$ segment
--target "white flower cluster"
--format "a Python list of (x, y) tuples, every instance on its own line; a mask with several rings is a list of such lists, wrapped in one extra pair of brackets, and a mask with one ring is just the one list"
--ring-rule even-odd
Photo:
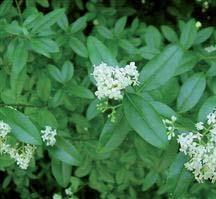
[(176, 128), (175, 127), (175, 123), (177, 119), (176, 116), (172, 116), (171, 119), (172, 120), (164, 119), (162, 120), (164, 125), (165, 125), (165, 126), (167, 130), (167, 133), (166, 131), (168, 138), (168, 140), (171, 140), (173, 136), (174, 138), (175, 136), (175, 132)]
[(1, 151), (3, 154), (7, 154), (9, 155), (11, 159), (13, 159), (20, 168), (25, 170), (27, 169), (32, 158), (35, 150), (37, 148), (33, 145), (27, 144), (20, 148), (19, 149), (11, 147), (9, 144), (3, 144), (1, 150)]
[(11, 132), (11, 127), (6, 123), (2, 121), (0, 121), (0, 137), (4, 138), (8, 135), (7, 134)]
[(45, 142), (47, 146), (54, 146), (56, 142), (56, 138), (54, 137), (58, 134), (57, 133), (56, 129), (51, 129), (53, 128), (49, 126), (45, 126), (45, 130), (41, 130), (42, 136), (41, 136), (43, 141)]
[(13, 159), (21, 169), (27, 169), (29, 165), (31, 159), (36, 148), (35, 146), (29, 144), (25, 144), (21, 147), (19, 148), (15, 147), (15, 148), (11, 146), (12, 145), (6, 143), (6, 137), (11, 131), (11, 127), (6, 123), (2, 121), (0, 121), (0, 153), (9, 155), (11, 159)]
[(123, 99), (123, 95), (122, 90), (131, 85), (138, 85), (139, 83), (138, 79), (139, 75), (139, 74), (136, 67), (134, 62), (130, 62), (130, 64), (125, 66), (124, 68), (119, 68), (111, 66), (109, 66), (105, 63), (101, 63), (100, 65), (96, 66), (94, 66), (93, 76), (96, 81), (97, 90), (95, 94), (99, 99), (106, 98), (117, 100)]
[(193, 172), (195, 179), (199, 182), (203, 182), (204, 180), (208, 180), (208, 179), (215, 183), (216, 179), (216, 111), (212, 111), (214, 112), (209, 113), (207, 117), (207, 121), (205, 124), (201, 122), (200, 122), (195, 125), (197, 130), (196, 132), (183, 133), (179, 135), (177, 140), (180, 145), (180, 151), (189, 156), (190, 160), (186, 163), (185, 162), (185, 167), (189, 170)]

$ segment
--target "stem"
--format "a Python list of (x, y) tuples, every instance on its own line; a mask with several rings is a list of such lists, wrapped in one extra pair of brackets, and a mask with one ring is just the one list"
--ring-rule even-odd
[(39, 108), (48, 107), (45, 105), (40, 105), (42, 106), (38, 105), (24, 104), (1, 104), (0, 102), (0, 107), (5, 107), (9, 106), (14, 107), (32, 107)]
[(20, 0), (20, 5), (17, 0), (15, 0), (16, 5), (18, 12), (21, 22), (23, 22), (23, 19), (20, 7), (21, 2)]
[(97, 138), (88, 138), (84, 139), (76, 138), (72, 138), (72, 141), (80, 142), (81, 140), (81, 142), (84, 141), (85, 143), (85, 141), (98, 140)]

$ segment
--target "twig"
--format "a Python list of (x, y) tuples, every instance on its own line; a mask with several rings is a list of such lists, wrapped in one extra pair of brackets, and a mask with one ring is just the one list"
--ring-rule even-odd
[(5, 107), (9, 106), (14, 107), (29, 107), (42, 108), (47, 106), (45, 105), (40, 105), (42, 106), (38, 105), (24, 104), (0, 104), (0, 107)]
[(17, 0), (15, 0), (16, 5), (18, 12), (21, 22), (23, 22), (23, 19), (20, 7), (21, 3), (19, 4)]

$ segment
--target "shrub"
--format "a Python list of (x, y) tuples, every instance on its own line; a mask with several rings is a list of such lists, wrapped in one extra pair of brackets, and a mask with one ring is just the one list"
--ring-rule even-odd
[(1, 199), (13, 197), (26, 199), (35, 198), (71, 198), (105, 198), (109, 199), (120, 198), (214, 198), (215, 189), (214, 185), (216, 168), (215, 149), (216, 98), (215, 79), (216, 73), (215, 66), (216, 54), (214, 22), (214, 1), (134, 1), (116, 0), (106, 1), (92, 0), (85, 2), (81, 0), (69, 1), (49, 0), (4, 0), (0, 5), (0, 138)]

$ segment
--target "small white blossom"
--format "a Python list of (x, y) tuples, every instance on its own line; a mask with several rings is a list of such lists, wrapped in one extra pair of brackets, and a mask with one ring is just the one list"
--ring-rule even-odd
[(125, 66), (124, 68), (119, 68), (111, 66), (109, 66), (105, 63), (101, 63), (100, 65), (96, 66), (94, 66), (94, 70), (92, 74), (94, 78), (96, 81), (97, 90), (94, 94), (100, 99), (107, 98), (117, 100), (123, 99), (123, 95), (122, 91), (127, 87), (131, 85), (135, 86), (139, 84), (138, 78), (139, 74), (136, 67), (134, 62), (130, 62), (130, 64)]
[(53, 199), (62, 199), (62, 196), (59, 194), (55, 193), (53, 196)]
[(209, 53), (210, 53), (216, 50), (216, 47), (212, 45), (205, 48), (205, 50)]
[(203, 130), (204, 129), (204, 125), (203, 122), (199, 122), (195, 124), (195, 126), (197, 129), (198, 130)]
[(56, 138), (55, 138), (57, 134), (57, 133), (56, 129), (51, 129), (53, 128), (49, 126), (45, 126), (45, 130), (41, 130), (42, 136), (41, 135), (43, 142), (45, 142), (47, 146), (54, 146), (54, 145), (56, 142)]
[(8, 135), (7, 134), (11, 132), (11, 127), (6, 123), (2, 121), (0, 121), (0, 137), (4, 138)]
[(171, 118), (171, 119), (174, 123), (177, 119), (177, 117), (173, 115)]
[(210, 125), (216, 123), (216, 113), (214, 112), (212, 112), (208, 114), (207, 117), (207, 121), (208, 125)]
[(65, 194), (69, 196), (72, 196), (73, 195), (73, 191), (72, 193), (70, 186), (69, 188), (65, 189)]
[(203, 26), (202, 25), (200, 21), (197, 21), (195, 25), (198, 29), (199, 28)]

